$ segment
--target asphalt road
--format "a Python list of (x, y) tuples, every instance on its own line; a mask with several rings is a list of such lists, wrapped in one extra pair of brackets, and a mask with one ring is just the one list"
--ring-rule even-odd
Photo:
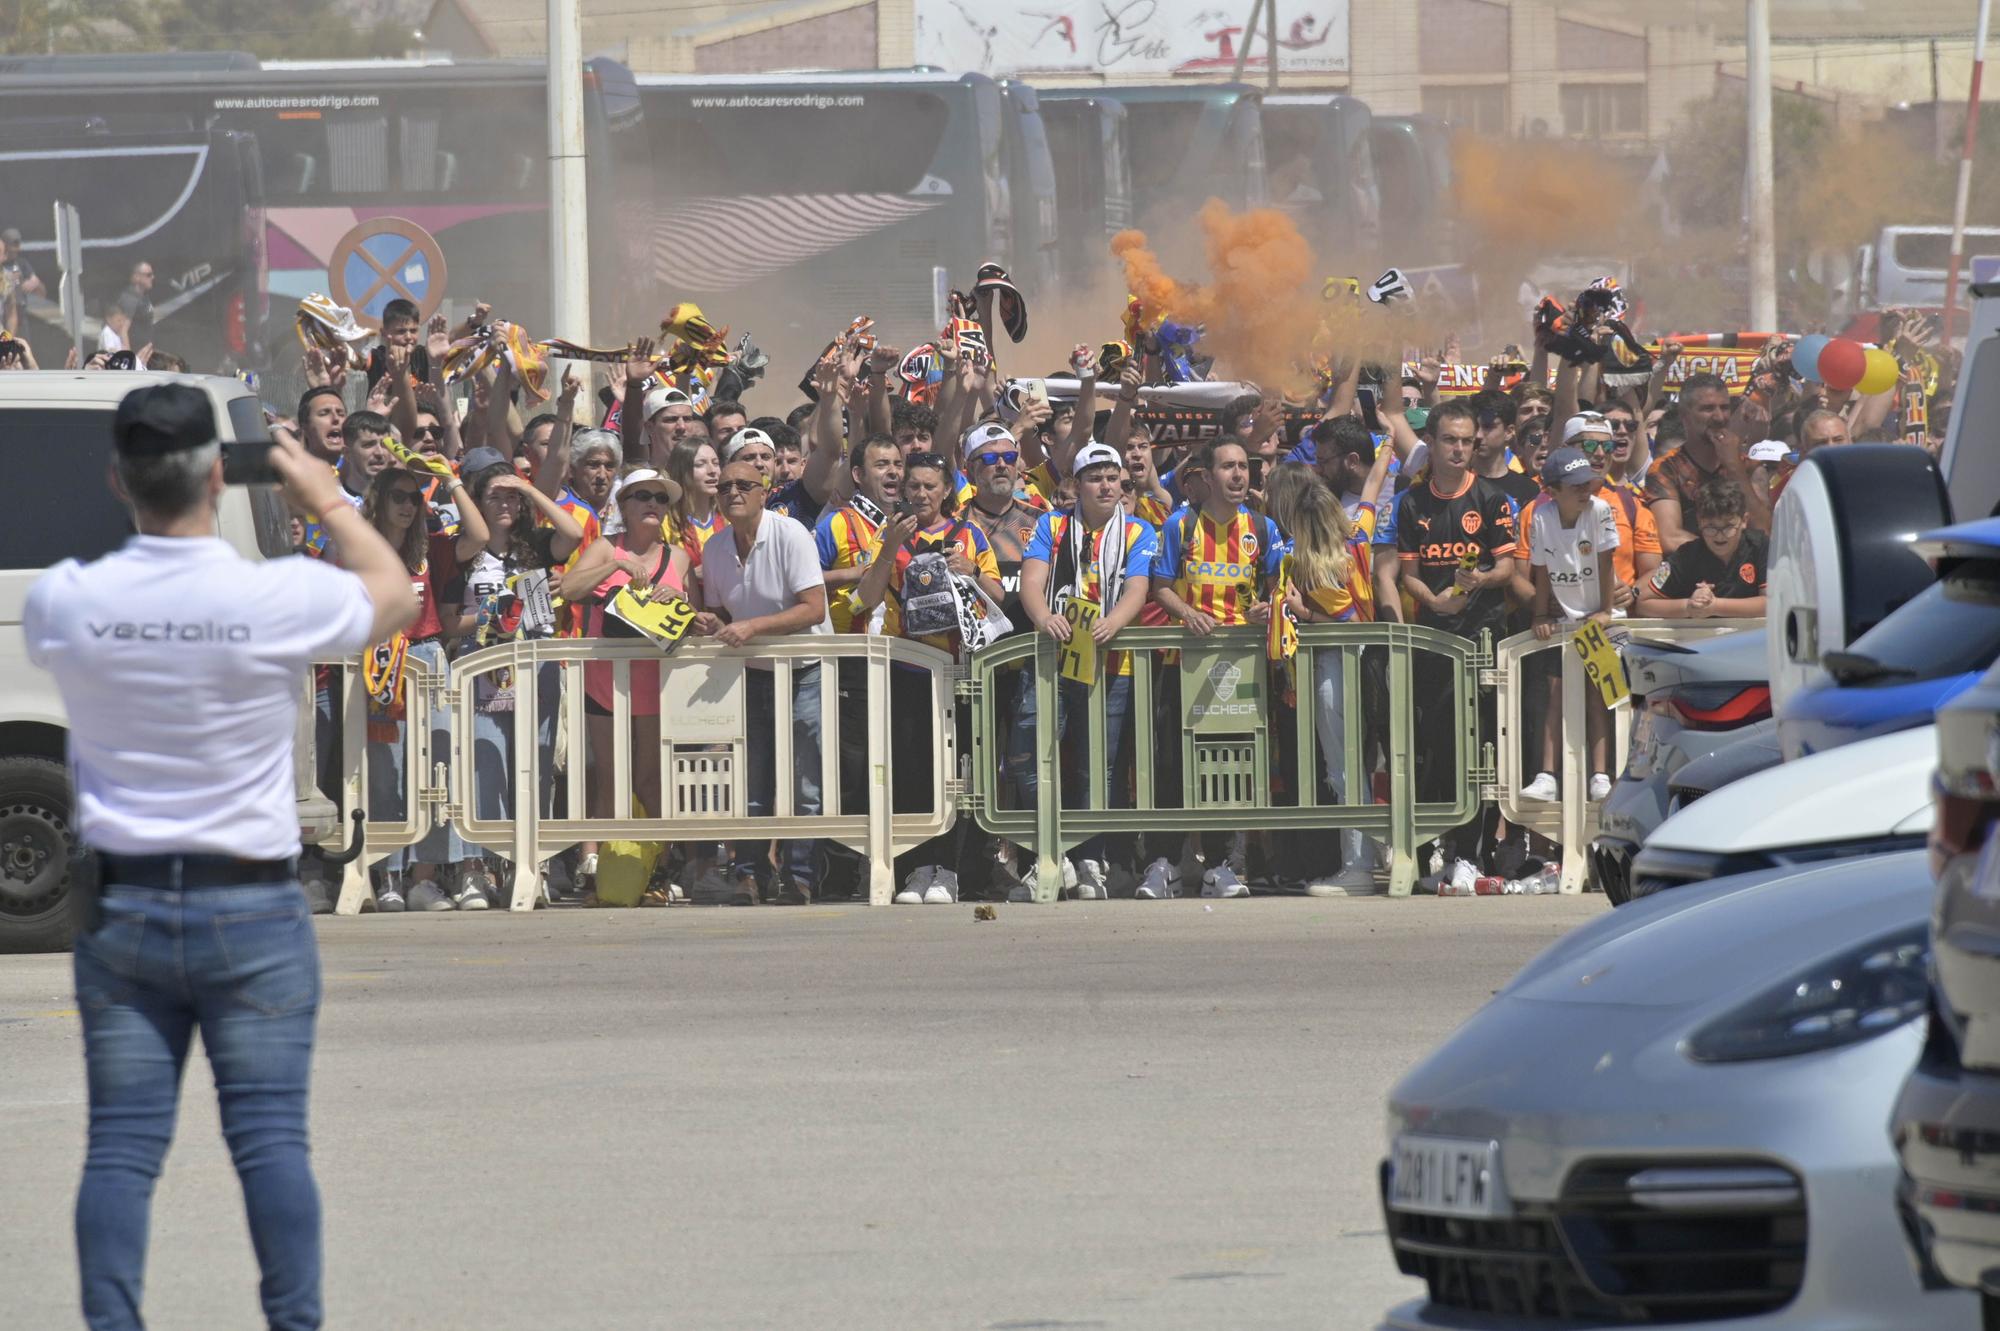
[[(315, 1162), (326, 1203), (329, 1327), (550, 1331), (673, 1328), (1359, 1328), (1418, 1287), (1393, 1270), (1374, 1195), (1385, 1089), (1543, 944), (1604, 909), (1602, 897), (1128, 902), (1001, 908), (997, 922), (974, 922), (972, 907), (623, 911), (321, 919), (326, 986), (313, 1109)], [(0, 957), (0, 1209), (8, 1235), (0, 1327), (31, 1331), (79, 1326), (69, 1213), (84, 1143), (84, 1086), (67, 957)], [(154, 1331), (258, 1327), (255, 1268), (204, 1065), (197, 1060), (155, 1206), (146, 1311)]]

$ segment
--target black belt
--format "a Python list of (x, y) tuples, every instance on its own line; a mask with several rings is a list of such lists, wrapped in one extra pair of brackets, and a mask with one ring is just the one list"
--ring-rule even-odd
[(204, 853), (176, 855), (165, 854), (129, 856), (104, 853), (99, 855), (102, 884), (175, 889), (199, 889), (288, 882), (297, 879), (296, 859), (252, 860), (225, 855)]

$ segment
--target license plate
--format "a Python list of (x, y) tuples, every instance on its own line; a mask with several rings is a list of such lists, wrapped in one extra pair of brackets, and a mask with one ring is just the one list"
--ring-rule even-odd
[(1467, 1218), (1489, 1218), (1508, 1214), (1496, 1142), (1407, 1135), (1398, 1136), (1393, 1146), (1388, 1205), (1395, 1210)]

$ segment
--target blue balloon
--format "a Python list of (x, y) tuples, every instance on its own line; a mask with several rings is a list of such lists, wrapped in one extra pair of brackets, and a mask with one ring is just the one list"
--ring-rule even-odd
[(1795, 373), (1808, 380), (1818, 380), (1818, 362), (1820, 355), (1832, 339), (1823, 335), (1809, 335), (1802, 338), (1795, 344), (1792, 355), (1792, 365)]

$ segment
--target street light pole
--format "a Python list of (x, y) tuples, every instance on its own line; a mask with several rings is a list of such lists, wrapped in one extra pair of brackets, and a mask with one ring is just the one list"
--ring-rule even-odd
[(1777, 331), (1776, 275), (1769, 0), (1747, 0), (1747, 81), (1749, 148), (1750, 300), (1750, 327), (1762, 331)]
[(1971, 177), (1981, 106), (1984, 57), (1989, 33), (1992, 0), (1981, 0), (1978, 16), (1965, 130), (1958, 176), (1947, 275), (1942, 337), (1947, 346), (1953, 334)]
[(590, 342), (589, 260), (583, 108), (583, 66), (579, 0), (548, 0), (547, 71), (549, 227), (553, 325), (549, 335), (585, 344)]

